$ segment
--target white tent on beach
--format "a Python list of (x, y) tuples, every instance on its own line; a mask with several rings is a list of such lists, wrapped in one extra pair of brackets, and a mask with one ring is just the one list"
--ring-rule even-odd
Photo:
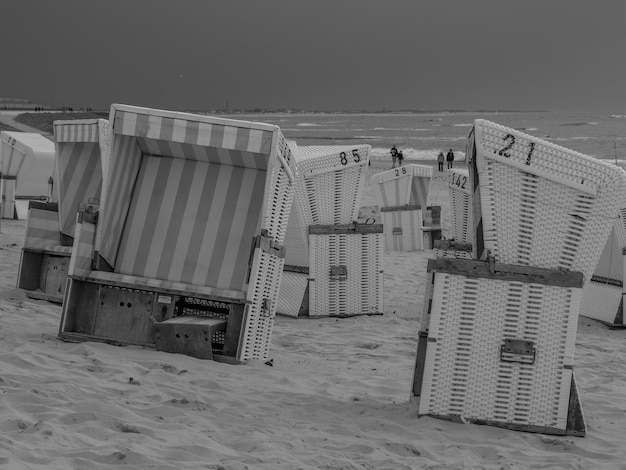
[(28, 207), (28, 200), (52, 196), (50, 183), (54, 173), (55, 151), (55, 143), (37, 133), (30, 133), (3, 131), (0, 134), (0, 171), (2, 175), (0, 186), (0, 193), (2, 197), (2, 203), (1, 214), (2, 218), (12, 218), (25, 219)]

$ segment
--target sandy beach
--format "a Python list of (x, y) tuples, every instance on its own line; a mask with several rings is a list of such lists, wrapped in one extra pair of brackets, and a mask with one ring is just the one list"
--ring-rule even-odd
[[(0, 221), (0, 469), (102, 469), (122, 467), (132, 469), (390, 469), (626, 469), (626, 451), (623, 444), (626, 427), (626, 330), (612, 330), (592, 320), (579, 318), (574, 367), (588, 430), (586, 437), (562, 437), (512, 431), (493, 427), (453, 423), (417, 415), (418, 405), (411, 392), (427, 262), (433, 251), (387, 252), (384, 259), (384, 314), (349, 318), (301, 319), (277, 316), (270, 351), (273, 367), (253, 362), (246, 365), (232, 365), (137, 347), (121, 347), (92, 342), (70, 343), (57, 339), (61, 306), (27, 298), (23, 291), (15, 288), (25, 221)], [(442, 206), (443, 235), (449, 235), (451, 219), (446, 174), (437, 172), (435, 164), (428, 203)], [(382, 162), (373, 162), (363, 196), (360, 218), (380, 217), (369, 181), (372, 174), (388, 169)]]

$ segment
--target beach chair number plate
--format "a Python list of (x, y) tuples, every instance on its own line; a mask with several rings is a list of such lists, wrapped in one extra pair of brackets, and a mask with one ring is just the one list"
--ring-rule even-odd
[(536, 357), (536, 351), (534, 347), (534, 342), (530, 341), (514, 339), (505, 339), (503, 344), (500, 349), (500, 359), (504, 362), (514, 362), (526, 364), (534, 364)]

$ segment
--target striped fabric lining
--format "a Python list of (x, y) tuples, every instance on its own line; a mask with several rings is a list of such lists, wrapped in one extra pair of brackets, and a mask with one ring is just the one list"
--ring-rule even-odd
[(3, 139), (1, 144), (3, 148), (1, 153), (2, 155), (1, 167), (0, 167), (3, 177), (12, 176), (14, 177), (18, 175), (25, 161), (25, 158), (28, 150), (22, 147), (19, 141), (15, 141), (15, 145), (11, 145)]
[[(90, 198), (100, 199), (102, 184), (102, 168), (100, 147), (97, 141), (81, 142), (72, 142), (67, 141), (57, 142), (57, 180), (59, 199), (59, 216), (61, 224), (61, 230), (65, 235), (73, 237), (75, 227), (76, 215), (80, 203), (87, 203)], [(71, 129), (70, 125), (62, 127), (69, 133)]]
[(114, 271), (124, 274), (213, 287), (221, 289), (241, 290), (244, 286), (252, 238), (260, 227), (261, 210), (265, 188), (266, 172), (250, 169), (175, 158), (144, 156)]
[(111, 151), (110, 168), (103, 176), (103, 190), (101, 200), (101, 209), (102, 221), (99, 225), (96, 242), (96, 249), (111, 266), (115, 265), (115, 258), (124, 223), (129, 210), (132, 191), (141, 163), (141, 150), (133, 137), (121, 136), (113, 140)]
[(56, 211), (43, 210), (39, 209), (31, 208), (28, 212), (25, 235), (24, 248), (35, 249), (43, 249), (50, 245), (60, 245), (60, 237), (58, 215)]
[(159, 156), (165, 156), (216, 163), (233, 166), (244, 167), (263, 170), (267, 170), (267, 157), (262, 154), (258, 154), (243, 150), (232, 150), (221, 148), (201, 146), (185, 143), (180, 143), (163, 140), (158, 140), (143, 138), (137, 138), (140, 147), (145, 154)]
[(94, 245), (95, 225), (91, 223), (82, 221), (82, 223), (77, 223), (72, 253), (68, 270), (68, 276), (84, 277), (88, 276), (91, 272)]
[(98, 119), (84, 119), (86, 120), (66, 121), (54, 121), (54, 138), (55, 142), (98, 142), (99, 138)]
[(152, 114), (143, 114), (126, 111), (116, 110), (114, 121), (114, 133), (130, 136), (135, 136), (158, 140), (221, 148), (231, 150), (238, 150), (263, 154), (270, 154), (273, 132), (268, 130), (254, 129), (249, 127), (226, 125), (227, 120), (222, 123), (215, 119), (211, 120), (207, 118), (201, 121), (194, 121), (186, 119), (180, 119)]

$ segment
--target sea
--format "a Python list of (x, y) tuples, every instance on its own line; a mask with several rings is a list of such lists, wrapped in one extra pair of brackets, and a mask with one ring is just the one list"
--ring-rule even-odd
[(534, 112), (476, 111), (452, 112), (443, 111), (439, 112), (351, 113), (274, 113), (232, 114), (228, 117), (278, 125), (287, 139), (295, 141), (299, 145), (338, 145), (369, 144), (372, 149), (370, 155), (371, 160), (390, 160), (390, 148), (394, 145), (403, 152), (406, 161), (435, 160), (440, 150), (446, 153), (450, 148), (455, 152), (455, 161), (464, 160), (466, 140), (475, 119), (484, 119), (512, 128), (572, 150), (603, 160), (626, 160), (626, 114), (615, 114), (598, 112), (548, 111)]

